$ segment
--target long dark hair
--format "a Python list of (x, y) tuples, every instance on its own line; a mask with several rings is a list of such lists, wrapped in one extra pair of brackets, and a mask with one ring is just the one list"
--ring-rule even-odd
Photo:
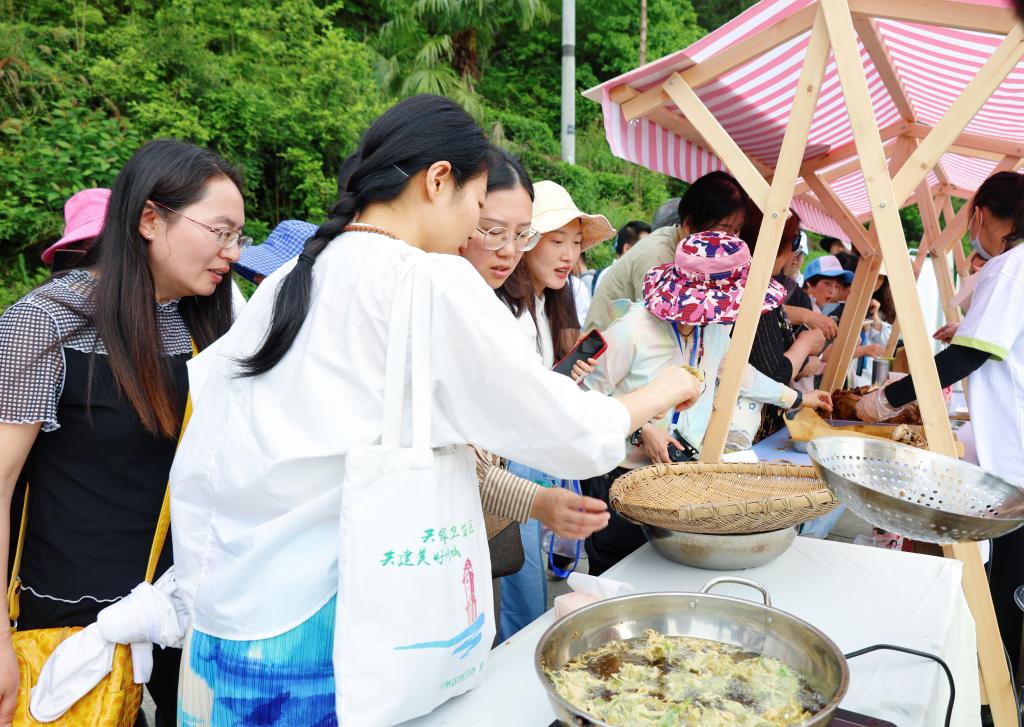
[(989, 210), (996, 218), (1013, 222), (1011, 230), (1003, 239), (1008, 248), (1013, 247), (1024, 237), (1024, 176), (1015, 172), (1004, 171), (994, 174), (984, 181), (971, 200), (971, 215), (979, 207)]
[(885, 322), (892, 323), (896, 320), (896, 314), (895, 305), (892, 297), (890, 285), (888, 277), (884, 277), (882, 284), (877, 291), (873, 291), (872, 298), (879, 301), (880, 305), (879, 310), (879, 315)]
[(462, 108), (448, 99), (433, 95), (417, 95), (397, 103), (375, 120), (363, 136), (359, 148), (343, 164), (338, 180), (340, 197), (328, 213), (328, 218), (305, 244), (296, 264), (280, 283), (275, 295), (271, 324), (259, 350), (241, 361), (242, 376), (256, 376), (271, 370), (289, 350), (304, 322), (310, 306), (313, 268), (316, 258), (358, 213), (371, 204), (393, 201), (403, 192), (410, 178), (439, 161), (450, 162), (455, 183), (460, 187), (468, 180), (484, 172), (489, 146), (482, 130)]
[[(113, 185), (104, 229), (79, 266), (95, 269), (98, 277), (91, 318), (106, 348), (114, 380), (147, 431), (167, 437), (177, 435), (181, 417), (174, 394), (173, 375), (162, 349), (155, 309), (155, 290), (148, 260), (150, 244), (138, 230), (143, 212), (149, 200), (179, 210), (202, 199), (211, 180), (225, 176), (242, 189), (242, 179), (236, 170), (212, 151), (179, 140), (163, 139), (150, 142), (139, 148), (119, 173)], [(231, 277), (225, 277), (210, 296), (193, 296), (179, 300), (179, 310), (197, 347), (201, 350), (226, 332), (232, 321)], [(171, 225), (181, 223), (177, 216), (158, 207), (155, 211)]]
[[(571, 350), (579, 335), (581, 326), (576, 309), (573, 287), (575, 283), (571, 276), (564, 286), (558, 290), (547, 288), (545, 292), (544, 311), (550, 326), (555, 357), (556, 361), (562, 358)], [(510, 309), (517, 318), (527, 310), (536, 324), (537, 315), (533, 283), (526, 265), (520, 263), (496, 292), (498, 296)]]
[(746, 212), (749, 197), (735, 178), (723, 171), (715, 171), (702, 176), (691, 184), (680, 200), (678, 208), (680, 224), (686, 227), (690, 234), (709, 230), (714, 223), (724, 219), (739, 211)]

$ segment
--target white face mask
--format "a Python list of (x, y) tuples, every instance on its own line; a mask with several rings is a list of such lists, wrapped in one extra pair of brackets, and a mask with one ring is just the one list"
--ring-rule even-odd
[(979, 257), (986, 261), (991, 260), (994, 256), (987, 252), (982, 245), (980, 239), (975, 237), (970, 240), (974, 251)]

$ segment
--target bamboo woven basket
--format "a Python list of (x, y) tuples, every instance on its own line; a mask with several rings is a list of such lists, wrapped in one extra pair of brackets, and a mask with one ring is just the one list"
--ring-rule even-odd
[(715, 534), (743, 534), (773, 531), (803, 523), (830, 512), (839, 504), (811, 466), (760, 462), (748, 464), (702, 464), (696, 463), (656, 464), (621, 476), (613, 484), (610, 494), (611, 505), (628, 519), (680, 532)]

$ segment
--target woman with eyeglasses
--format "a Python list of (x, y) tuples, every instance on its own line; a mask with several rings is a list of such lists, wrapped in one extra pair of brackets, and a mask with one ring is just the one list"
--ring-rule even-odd
[[(513, 474), (495, 456), (477, 449), (477, 464), (485, 513), (521, 523), (520, 534), (530, 545), (530, 553), (524, 551), (526, 572), (522, 577), (517, 573), (500, 579), (506, 599), (511, 603), (511, 615), (504, 615), (499, 624), (499, 636), (508, 637), (514, 625), (521, 627), (535, 609), (524, 609), (515, 602), (522, 578), (536, 582), (535, 592), (541, 593), (545, 582), (535, 530), (538, 521), (561, 538), (582, 539), (608, 523), (607, 506), (602, 501), (577, 495), (564, 488), (544, 486), (533, 480)], [(534, 187), (522, 163), (507, 151), (496, 148), (489, 152), (487, 194), (475, 233), (460, 252), (475, 267), (492, 289), (498, 289), (516, 269), (525, 253), (533, 249), (541, 239), (541, 233), (532, 227)], [(589, 367), (581, 368), (575, 373), (578, 379)], [(512, 469), (522, 472), (522, 468), (513, 463)]]
[[(0, 571), (5, 574), (0, 593), (6, 593), (9, 535), (16, 538), (25, 484), (31, 486), (21, 574), (19, 630), (89, 625), (102, 608), (121, 599), (143, 580), (181, 424), (188, 388), (186, 368), (194, 344), (200, 351), (226, 332), (232, 321), (230, 267), (249, 240), (241, 232), (245, 217), (240, 175), (211, 151), (175, 140), (160, 140), (143, 145), (116, 176), (102, 231), (77, 268), (60, 273), (13, 305), (0, 319)], [(157, 649), (149, 690), (167, 724), (175, 715), (179, 650)], [(0, 724), (9, 724), (17, 693), (18, 669), (7, 630), (0, 635)], [(171, 548), (167, 542), (157, 576), (170, 566)]]

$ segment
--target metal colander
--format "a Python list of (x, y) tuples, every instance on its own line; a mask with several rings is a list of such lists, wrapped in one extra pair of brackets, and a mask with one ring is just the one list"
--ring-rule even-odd
[(1024, 524), (1024, 490), (971, 464), (927, 451), (888, 441), (838, 436), (818, 438), (808, 444), (808, 453), (816, 469), (836, 497), (854, 513), (879, 528), (917, 540), (941, 544), (989, 539), (1009, 533)]

